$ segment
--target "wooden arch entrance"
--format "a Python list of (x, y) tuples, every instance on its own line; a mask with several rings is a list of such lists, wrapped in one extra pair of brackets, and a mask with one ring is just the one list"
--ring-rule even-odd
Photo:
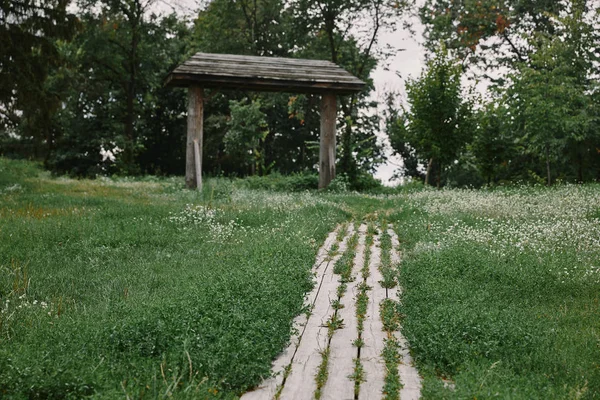
[(320, 116), (321, 120), (319, 170), (319, 188), (327, 187), (335, 177), (336, 129), (337, 95), (345, 95), (364, 90), (365, 83), (335, 64), (327, 61), (317, 60), (197, 53), (170, 73), (166, 82), (167, 86), (188, 87), (188, 106), (186, 164), (186, 185), (191, 188), (195, 187), (202, 188), (202, 165), (204, 88), (211, 88), (262, 91), (321, 94)]

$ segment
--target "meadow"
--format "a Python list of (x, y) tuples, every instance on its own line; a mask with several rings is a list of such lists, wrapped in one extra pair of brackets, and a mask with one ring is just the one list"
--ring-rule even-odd
[(0, 158), (0, 397), (9, 399), (114, 398), (183, 398), (234, 399), (269, 375), (271, 362), (289, 341), (293, 318), (303, 311), (304, 294), (311, 289), (311, 265), (327, 234), (346, 221), (377, 221), (382, 226), (393, 224), (401, 243), (402, 262), (385, 273), (395, 275), (403, 289), (397, 311), (416, 364), (424, 379), (423, 399), (508, 398), (600, 398), (600, 185), (455, 190), (401, 189), (384, 194), (296, 192), (251, 189), (242, 181), (208, 180), (202, 193), (185, 190), (181, 179), (159, 178), (77, 180), (51, 176), (31, 163)]

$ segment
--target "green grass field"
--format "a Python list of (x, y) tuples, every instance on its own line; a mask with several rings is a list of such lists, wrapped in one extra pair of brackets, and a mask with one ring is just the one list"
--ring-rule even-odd
[(182, 179), (119, 179), (75, 180), (51, 177), (31, 163), (0, 158), (0, 398), (14, 399), (111, 398), (235, 398), (270, 374), (270, 363), (288, 342), (294, 316), (302, 312), (303, 296), (311, 287), (310, 270), (318, 247), (338, 223), (367, 219), (393, 224), (401, 239), (403, 264), (388, 273), (397, 273), (404, 292), (400, 308), (402, 328), (424, 380), (423, 398), (599, 399), (600, 393), (600, 185), (541, 188), (526, 187), (480, 191), (454, 190), (405, 190), (388, 196), (313, 192), (287, 193), (245, 189), (242, 183), (209, 179), (202, 194), (183, 189)]

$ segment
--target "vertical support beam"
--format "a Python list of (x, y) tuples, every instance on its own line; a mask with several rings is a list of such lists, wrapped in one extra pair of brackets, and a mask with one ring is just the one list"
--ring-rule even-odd
[[(190, 86), (188, 89), (188, 107), (187, 130), (186, 157), (186, 177), (185, 175), (186, 186), (191, 189), (196, 188), (200, 190), (202, 186), (202, 167), (203, 131), (203, 108), (204, 92), (202, 87), (198, 86)], [(198, 175), (196, 165), (196, 156), (199, 157), (198, 166)], [(195, 153), (195, 146), (198, 150), (197, 155)], [(197, 146), (193, 143), (197, 141)]]
[(335, 177), (336, 136), (336, 121), (337, 107), (336, 96), (333, 94), (324, 94), (321, 99), (320, 116), (321, 114), (320, 133), (320, 148), (319, 171), (319, 189), (326, 188)]

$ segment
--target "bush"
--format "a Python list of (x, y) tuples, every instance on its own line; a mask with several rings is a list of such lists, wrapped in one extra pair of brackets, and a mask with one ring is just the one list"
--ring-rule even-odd
[(383, 187), (382, 183), (372, 175), (367, 173), (362, 172), (358, 174), (354, 180), (350, 184), (351, 189), (359, 192), (372, 191), (379, 189)]
[(264, 176), (252, 176), (239, 180), (236, 182), (239, 186), (250, 189), (259, 189), (275, 191), (288, 191), (295, 192), (309, 190), (316, 190), (318, 187), (318, 175), (306, 173), (298, 173), (286, 176), (279, 173), (274, 173)]
[(332, 180), (327, 188), (328, 191), (339, 193), (340, 192), (344, 192), (348, 191), (350, 187), (350, 183), (347, 175), (343, 174), (339, 174), (337, 177)]

